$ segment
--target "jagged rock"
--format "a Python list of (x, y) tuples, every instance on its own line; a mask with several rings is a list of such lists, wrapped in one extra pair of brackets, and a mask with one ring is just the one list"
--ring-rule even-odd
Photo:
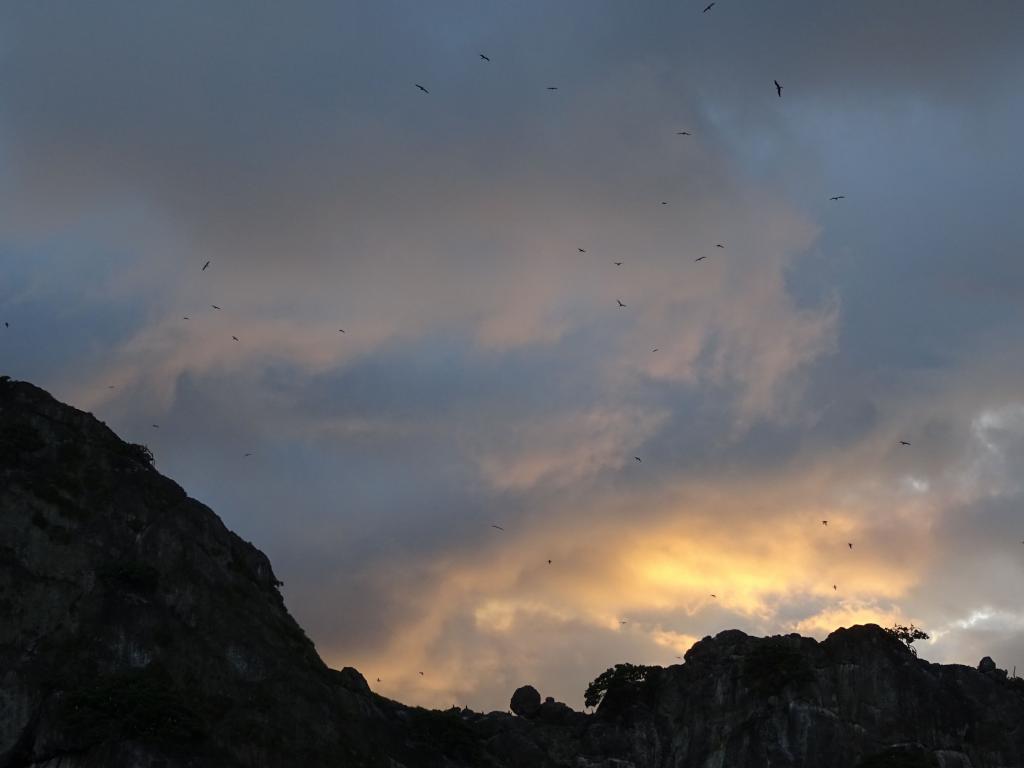
[(526, 685), (519, 688), (514, 692), (510, 702), (510, 708), (513, 713), (519, 716), (527, 718), (531, 718), (537, 713), (541, 706), (541, 698), (539, 692), (532, 686)]
[(527, 686), (513, 696), (513, 710), (533, 716), (414, 709), (374, 694), (358, 670), (329, 670), (286, 609), (270, 562), (261, 552), (226, 529), (216, 515), (154, 469), (149, 451), (123, 442), (94, 417), (59, 403), (40, 389), (0, 377), (0, 768), (247, 768), (302, 765), (306, 768), (728, 768), (867, 768), (929, 766), (954, 768), (1004, 768), (1024, 764), (1024, 680), (1010, 679), (987, 657), (978, 667), (929, 664), (875, 624), (837, 630), (822, 642), (794, 635), (756, 639), (734, 629), (700, 641), (686, 654), (684, 664), (651, 669), (644, 681), (610, 688), (595, 715), (580, 714)]

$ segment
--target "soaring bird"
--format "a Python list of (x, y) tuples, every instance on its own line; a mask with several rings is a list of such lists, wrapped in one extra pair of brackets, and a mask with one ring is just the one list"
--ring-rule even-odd
[(421, 671), (418, 673), (422, 676), (425, 674)]
[(831, 197), (830, 198), (831, 201), (837, 201), (843, 199), (845, 199), (845, 195), (840, 195)]
[(232, 334), (232, 339), (236, 341), (239, 341), (238, 337), (233, 335)]
[(665, 201), (662, 201), (661, 204), (662, 205), (666, 205), (669, 204)]
[(834, 591), (837, 590), (837, 587), (834, 583), (833, 587)]
[(9, 322), (5, 321), (4, 324), (5, 327), (8, 328), (9, 328)]
[(626, 305), (620, 300), (616, 299), (619, 308), (624, 308), (628, 305)]
[(621, 266), (624, 262), (614, 262), (612, 263), (616, 266)]
[(717, 595), (713, 593), (712, 593), (709, 595), (713, 598), (717, 599)]
[(695, 259), (695, 262), (699, 262), (707, 258), (707, 256), (702, 256)]
[(676, 135), (689, 136), (693, 135), (692, 134), (692, 133), (685, 131), (678, 131)]
[(201, 271), (205, 271), (207, 269), (211, 262), (208, 260), (203, 266)]
[(900, 445), (907, 446), (911, 446), (911, 443), (903, 440), (900, 440), (899, 443)]
[(828, 524), (828, 520), (822, 520), (821, 522), (823, 526), (827, 526)]
[(724, 245), (719, 243), (717, 243), (716, 246), (717, 248), (724, 249)]
[(338, 329), (339, 332), (344, 334), (346, 332), (342, 329)]
[(211, 305), (212, 308), (216, 310), (221, 310), (221, 307), (220, 307), (216, 305)]
[(706, 13), (707, 12), (717, 3), (713, 2), (712, 2), (706, 6), (703, 10), (702, 13)]
[(499, 530), (503, 531), (505, 530), (503, 527), (493, 524), (492, 523), (491, 527)]
[(625, 625), (627, 622), (627, 620), (620, 620), (620, 625)]
[(554, 91), (558, 90), (558, 87), (553, 86), (549, 86), (545, 88), (550, 91)]
[(183, 316), (183, 320), (188, 320), (191, 319), (187, 316)]
[(848, 542), (848, 548), (852, 550), (853, 547), (852, 542)]
[(489, 62), (491, 61), (489, 57), (482, 53), (480, 53), (479, 56), (482, 60)]
[(553, 560), (549, 559), (547, 560), (547, 564), (551, 565)]
[(579, 253), (586, 253), (586, 250), (582, 248), (578, 247), (577, 249)]
[(633, 457), (638, 463), (642, 463), (642, 461), (640, 457), (635, 456)]
[(781, 98), (783, 87), (777, 80), (774, 80), (774, 84), (777, 91), (778, 96)]
[(248, 452), (243, 454), (243, 457), (249, 457), (253, 455), (251, 452)]
[(658, 348), (652, 348), (651, 352), (657, 352), (658, 350)]
[(159, 425), (157, 424), (152, 424), (151, 426), (154, 428), (159, 428)]
[(419, 84), (414, 83), (415, 87), (422, 91), (423, 92), (429, 94), (429, 90), (427, 89), (423, 86)]

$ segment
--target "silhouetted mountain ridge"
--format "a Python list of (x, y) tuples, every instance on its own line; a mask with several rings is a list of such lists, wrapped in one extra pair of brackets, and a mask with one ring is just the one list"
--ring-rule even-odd
[(146, 449), (126, 443), (92, 416), (60, 403), (30, 384), (0, 379), (0, 767), (357, 766), (672, 768), (771, 766), (972, 766), (978, 768), (1024, 765), (1024, 686), (985, 660), (980, 669), (927, 663), (873, 624), (839, 630), (822, 642), (796, 636), (753, 638), (733, 629), (696, 643), (682, 665), (653, 669), (644, 682), (613, 686), (592, 717), (550, 700), (530, 708), (530, 717), (410, 708), (375, 694), (355, 669), (329, 670), (284, 605), (271, 564), (260, 551), (228, 530), (214, 513), (154, 469)]

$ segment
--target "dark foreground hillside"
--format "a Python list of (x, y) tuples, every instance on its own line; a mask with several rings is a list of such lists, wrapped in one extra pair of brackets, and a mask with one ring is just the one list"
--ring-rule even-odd
[(226, 529), (216, 515), (154, 469), (144, 448), (125, 443), (93, 417), (64, 405), (29, 384), (0, 380), (0, 768), (114, 766), (149, 768), (318, 766), (461, 767), (687, 768), (929, 766), (987, 768), (1024, 766), (1024, 686), (985, 660), (979, 669), (925, 663), (873, 624), (836, 631), (824, 642), (793, 636), (758, 639), (732, 630), (694, 645), (682, 665), (654, 671), (644, 683), (612, 688), (595, 716), (583, 715), (553, 701), (526, 707), (530, 717), (410, 708), (372, 693), (357, 670), (329, 670), (284, 606), (271, 565), (261, 552)]

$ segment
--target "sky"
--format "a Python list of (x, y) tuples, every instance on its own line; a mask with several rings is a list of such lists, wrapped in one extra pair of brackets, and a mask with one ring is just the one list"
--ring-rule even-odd
[(272, 558), (288, 606), (331, 666), (356, 666), (379, 693), (416, 705), (502, 710), (522, 683), (580, 708), (586, 684), (613, 663), (675, 664), (695, 640), (725, 629), (824, 636), (842, 625), (914, 623), (932, 634), (919, 653), (930, 661), (1024, 667), (1024, 356), (1024, 189), (1024, 6), (1017, 0), (716, 1), (596, 0), (302, 2), (61, 3), (37, 0), (0, 8), (0, 322), (0, 373), (35, 383), (154, 451), (157, 466)]

